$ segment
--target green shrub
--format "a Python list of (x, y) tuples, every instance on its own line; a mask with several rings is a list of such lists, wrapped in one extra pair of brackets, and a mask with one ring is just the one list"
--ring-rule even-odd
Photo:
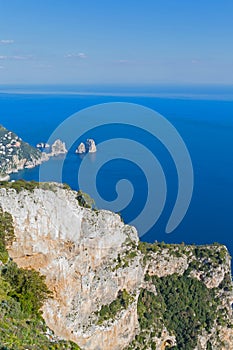
[(114, 319), (117, 313), (122, 310), (128, 308), (129, 304), (133, 302), (134, 298), (124, 289), (123, 291), (119, 291), (116, 299), (112, 301), (109, 305), (102, 305), (101, 310), (95, 313), (98, 317), (98, 324), (102, 324), (103, 322), (107, 320)]
[(50, 293), (45, 283), (45, 277), (40, 275), (37, 271), (33, 270), (27, 270), (19, 268), (17, 266), (14, 262), (10, 261), (2, 270), (2, 278), (11, 286), (11, 290), (9, 294), (13, 299), (20, 303), (22, 312), (27, 316), (31, 314), (39, 314), (44, 301), (50, 294)]
[(85, 208), (94, 209), (95, 205), (95, 203), (93, 199), (86, 193), (80, 190), (77, 193), (76, 199), (78, 200), (79, 205)]
[[(27, 190), (31, 192), (33, 192), (35, 189), (40, 188), (44, 190), (47, 190), (55, 192), (57, 189), (58, 188), (56, 183), (48, 182), (44, 182), (30, 181), (26, 181), (22, 179), (19, 180), (11, 182), (5, 181), (0, 181), (0, 188), (13, 189), (15, 189), (17, 193), (21, 192), (23, 190)], [(67, 190), (70, 189), (70, 186), (64, 183), (61, 187), (62, 188)]]
[(194, 278), (191, 278), (185, 275), (181, 276), (176, 274), (160, 278), (153, 276), (150, 279), (156, 287), (157, 295), (153, 293), (143, 289), (140, 294), (138, 302), (138, 317), (141, 329), (142, 330), (154, 329), (157, 333), (165, 325), (170, 332), (176, 336), (177, 346), (172, 349), (187, 350), (194, 349), (197, 343), (197, 337), (200, 331), (205, 328), (208, 333), (215, 322), (217, 306), (216, 300), (215, 291), (209, 289), (200, 281)]
[(14, 232), (13, 221), (12, 217), (9, 213), (5, 212), (4, 213), (1, 207), (0, 208), (0, 260), (5, 264), (8, 260), (8, 253), (6, 247), (12, 243), (14, 239)]
[(43, 302), (50, 294), (44, 282), (44, 278), (37, 272), (33, 270), (27, 270), (19, 269), (16, 264), (12, 262), (9, 262), (2, 270), (0, 277), (0, 347), (10, 349), (8, 350), (35, 349), (63, 349), (78, 350), (80, 349), (75, 343), (55, 340), (52, 343), (45, 334), (47, 328), (40, 314), (40, 308)]

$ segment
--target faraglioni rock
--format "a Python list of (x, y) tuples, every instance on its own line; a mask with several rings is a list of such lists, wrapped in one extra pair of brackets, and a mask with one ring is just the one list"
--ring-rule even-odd
[(86, 145), (82, 142), (80, 143), (75, 152), (75, 153), (79, 154), (90, 153), (95, 153), (97, 150), (97, 148), (94, 140), (92, 139), (87, 139), (86, 141)]
[(25, 184), (15, 182), (2, 184), (0, 190), (0, 206), (3, 212), (10, 214), (13, 218), (14, 238), (7, 246), (10, 257), (23, 269), (34, 269), (46, 277), (46, 283), (53, 295), (44, 302), (42, 309), (43, 316), (48, 326), (61, 338), (73, 341), (85, 350), (115, 350), (170, 349), (207, 349), (224, 350), (233, 348), (233, 332), (232, 305), (233, 298), (230, 263), (230, 257), (226, 247), (218, 244), (204, 246), (157, 243), (152, 244), (140, 242), (135, 228), (124, 224), (119, 215), (103, 210), (92, 210), (80, 206), (77, 199), (77, 193), (59, 184)]
[(79, 154), (83, 154), (86, 153), (86, 148), (84, 143), (82, 141), (77, 148), (75, 152), (75, 153)]
[(67, 151), (65, 143), (63, 142), (59, 139), (58, 139), (52, 144), (51, 149), (50, 157), (51, 156), (56, 156), (64, 154), (65, 154), (69, 151)]
[(89, 153), (95, 153), (97, 150), (95, 142), (93, 139), (87, 139), (86, 143), (86, 147)]

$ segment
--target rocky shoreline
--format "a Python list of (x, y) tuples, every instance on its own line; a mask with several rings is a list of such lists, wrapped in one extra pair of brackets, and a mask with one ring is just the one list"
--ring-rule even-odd
[(47, 161), (52, 157), (55, 157), (67, 153), (67, 151), (65, 143), (58, 139), (53, 143), (51, 147), (50, 152), (42, 152), (34, 147), (25, 142), (19, 137), (14, 133), (0, 126), (0, 181), (8, 181), (10, 178), (10, 174), (15, 173), (21, 170), (26, 169), (30, 169), (35, 167)]

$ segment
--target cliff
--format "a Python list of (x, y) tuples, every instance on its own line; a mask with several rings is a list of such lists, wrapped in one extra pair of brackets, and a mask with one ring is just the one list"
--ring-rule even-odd
[(9, 242), (7, 247), (10, 257), (23, 269), (33, 269), (45, 276), (46, 285), (53, 295), (44, 302), (42, 309), (44, 319), (47, 325), (55, 334), (63, 339), (71, 340), (85, 350), (162, 349), (168, 348), (179, 349), (233, 349), (233, 323), (231, 306), (233, 299), (230, 264), (230, 258), (226, 247), (217, 244), (206, 246), (167, 245), (162, 243), (150, 244), (140, 242), (135, 229), (123, 223), (119, 215), (103, 210), (92, 210), (79, 206), (77, 192), (70, 190), (59, 184), (27, 185), (6, 184), (0, 190), (0, 208), (13, 217), (14, 239)]

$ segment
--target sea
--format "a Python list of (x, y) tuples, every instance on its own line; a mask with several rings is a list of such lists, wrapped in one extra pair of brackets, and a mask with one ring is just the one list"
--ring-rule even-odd
[[(51, 170), (45, 181), (55, 181), (58, 169), (62, 163), (62, 181), (69, 184), (75, 190), (80, 190), (77, 175), (85, 157), (75, 154), (75, 150), (79, 142), (92, 137), (97, 143), (97, 154), (105, 151), (100, 147), (103, 141), (116, 139), (132, 139), (151, 151), (155, 155), (165, 175), (167, 186), (166, 200), (161, 214), (152, 227), (146, 232), (140, 235), (142, 240), (150, 242), (161, 241), (168, 243), (206, 244), (217, 242), (225, 244), (233, 257), (233, 86), (167, 86), (163, 85), (149, 86), (74, 86), (57, 86), (0, 86), (0, 124), (13, 131), (24, 140), (34, 146), (40, 142), (46, 142), (51, 136), (55, 129), (75, 113), (97, 105), (119, 102), (124, 103), (136, 104), (156, 111), (172, 124), (183, 140), (189, 152), (192, 163), (194, 175), (194, 184), (192, 198), (188, 209), (179, 225), (170, 233), (166, 233), (166, 226), (175, 203), (178, 191), (178, 183), (177, 172), (171, 155), (160, 141), (145, 130), (124, 124), (106, 125), (91, 128), (81, 137), (77, 126), (77, 139), (72, 143), (66, 156), (54, 158), (49, 161)], [(148, 164), (147, 156), (140, 156), (145, 162), (145, 169), (135, 164), (132, 150), (127, 160), (125, 156), (110, 159), (108, 154), (114, 154), (114, 150), (108, 150), (107, 162), (99, 169), (95, 179), (95, 186), (102, 197), (107, 201), (115, 200), (117, 193), (116, 187), (118, 182), (123, 179), (129, 180), (133, 192), (132, 201), (119, 211), (124, 221), (129, 223), (142, 212), (148, 195), (148, 178), (145, 172)], [(27, 169), (12, 175), (11, 179), (39, 180), (40, 166), (33, 169)], [(90, 155), (89, 161), (94, 167), (96, 160), (95, 155)], [(93, 175), (86, 173), (87, 180), (93, 181)], [(80, 130), (82, 125), (82, 120), (80, 120)], [(154, 180), (156, 187), (156, 176)]]

